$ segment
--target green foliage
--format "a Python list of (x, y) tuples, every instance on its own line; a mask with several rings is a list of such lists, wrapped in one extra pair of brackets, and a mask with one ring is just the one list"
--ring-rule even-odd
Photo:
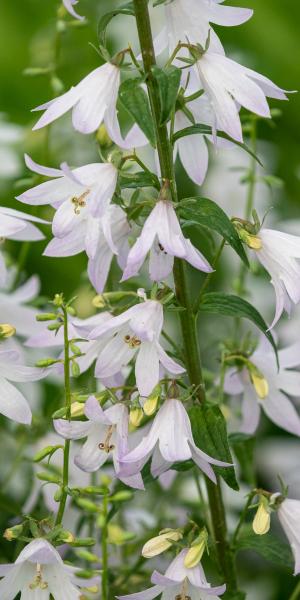
[(162, 125), (168, 121), (175, 106), (176, 101), (180, 85), (181, 75), (181, 70), (176, 67), (172, 66), (164, 68), (160, 68), (155, 65), (152, 69), (153, 76), (157, 84), (159, 101), (160, 101), (160, 124)]
[(251, 550), (257, 553), (267, 560), (281, 567), (289, 569), (293, 569), (293, 557), (289, 546), (270, 533), (260, 536), (255, 534), (250, 529), (249, 531), (241, 535), (237, 543), (237, 550)]
[(214, 202), (206, 198), (196, 197), (182, 200), (180, 204), (179, 211), (180, 216), (190, 225), (199, 225), (204, 226), (211, 230), (215, 231), (221, 235), (226, 241), (236, 252), (244, 263), (249, 267), (249, 263), (242, 243), (233, 224), (224, 211)]
[(106, 38), (106, 31), (107, 27), (113, 18), (119, 15), (125, 15), (134, 16), (135, 14), (133, 3), (130, 1), (122, 6), (111, 11), (103, 15), (100, 20), (98, 24), (98, 35), (99, 43), (103, 46), (105, 46)]
[(153, 123), (149, 102), (147, 94), (141, 85), (143, 81), (139, 78), (134, 78), (125, 81), (121, 84), (119, 94), (120, 101), (125, 108), (139, 126), (148, 139), (152, 146), (155, 147), (156, 143), (155, 133)]
[[(191, 421), (193, 437), (196, 444), (199, 448), (214, 458), (229, 463), (233, 462), (228, 442), (226, 422), (221, 411), (218, 406), (193, 406), (188, 413)], [(229, 486), (235, 490), (239, 490), (239, 486), (235, 474), (234, 467), (214, 467), (215, 472), (220, 475)]]

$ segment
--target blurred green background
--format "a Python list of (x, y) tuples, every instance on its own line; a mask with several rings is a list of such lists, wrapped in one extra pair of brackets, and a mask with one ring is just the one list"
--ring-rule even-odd
[[(13, 199), (16, 194), (26, 188), (26, 184), (16, 185), (16, 181), (30, 175), (22, 163), (22, 155), (25, 150), (38, 162), (56, 167), (63, 159), (75, 166), (97, 159), (97, 149), (93, 136), (83, 137), (72, 130), (68, 118), (61, 120), (51, 128), (49, 138), (46, 131), (32, 133), (31, 128), (38, 115), (29, 113), (31, 109), (51, 98), (52, 91), (48, 75), (33, 77), (24, 75), (25, 68), (46, 67), (55, 60), (55, 53), (58, 49), (57, 77), (64, 83), (66, 89), (99, 65), (99, 58), (91, 44), (97, 45), (97, 22), (102, 14), (121, 3), (111, 0), (79, 0), (78, 12), (88, 17), (88, 23), (84, 26), (78, 25), (67, 29), (61, 37), (61, 47), (57, 48), (56, 13), (61, 4), (55, 0), (2, 0), (0, 18), (1, 88), (0, 111), (7, 122), (20, 125), (24, 128), (14, 149), (16, 153), (16, 177), (8, 177), (4, 171), (0, 187), (0, 203), (23, 210), (29, 210)], [(300, 4), (297, 0), (237, 0), (229, 3), (254, 8), (255, 14), (251, 21), (239, 28), (217, 28), (227, 51), (231, 56), (274, 80), (277, 84), (288, 90), (295, 90), (300, 87), (300, 45), (299, 38)], [(300, 94), (292, 94), (288, 103), (271, 103), (283, 111), (273, 128), (268, 123), (260, 125), (260, 137), (273, 143), (272, 155), (273, 173), (284, 181), (284, 186), (279, 192), (280, 206), (279, 213), (282, 217), (299, 219), (300, 195)], [(26, 266), (28, 273), (38, 273), (42, 281), (42, 294), (51, 296), (58, 291), (64, 291), (67, 297), (75, 290), (82, 289), (84, 297), (93, 293), (84, 273), (86, 258), (82, 255), (68, 259), (58, 260), (43, 258), (42, 253), (45, 242), (29, 246)], [(289, 575), (282, 571), (277, 571), (265, 562), (253, 564), (260, 579), (260, 590), (266, 585), (266, 600), (283, 600), (289, 597), (294, 584)], [(134, 22), (130, 17), (118, 17), (111, 27), (110, 49), (122, 49), (134, 36)], [(179, 167), (178, 174), (181, 195), (193, 195), (193, 187)], [(14, 256), (19, 257), (20, 244), (10, 244), (9, 248)], [(161, 12), (158, 8), (154, 17), (155, 27), (158, 31)], [(47, 208), (34, 213), (47, 218), (51, 214)], [(240, 567), (247, 578), (247, 562)], [(300, 234), (300, 220), (294, 233)], [(2, 146), (0, 120), (0, 148)], [(256, 598), (263, 598), (260, 592)], [(255, 592), (251, 599), (256, 600)]]

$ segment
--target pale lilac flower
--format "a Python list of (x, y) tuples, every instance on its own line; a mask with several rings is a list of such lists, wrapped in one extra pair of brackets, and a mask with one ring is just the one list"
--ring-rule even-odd
[(67, 11), (75, 18), (80, 20), (84, 20), (84, 17), (79, 15), (75, 10), (74, 7), (77, 3), (78, 5), (78, 0), (63, 0), (63, 3)]
[(300, 302), (300, 266), (296, 259), (300, 259), (300, 237), (278, 231), (262, 228), (257, 236), (261, 243), (261, 247), (255, 251), (256, 257), (271, 276), (271, 282), (274, 287), (276, 298), (276, 310), (274, 319), (271, 327), (274, 327), (280, 318), (284, 310), (290, 315), (292, 307)]
[(184, 237), (175, 211), (171, 202), (164, 200), (159, 200), (148, 217), (145, 221), (141, 234), (130, 251), (128, 257), (126, 266), (123, 275), (122, 281), (134, 276), (138, 273), (149, 251), (150, 251), (150, 258), (149, 269), (151, 279), (155, 281), (161, 281), (167, 277), (172, 271), (175, 256), (184, 259), (188, 262), (195, 268), (208, 273), (213, 270), (201, 252), (194, 247), (189, 239)]
[(210, 48), (218, 52), (223, 52), (221, 43), (215, 33), (210, 27), (210, 23), (226, 26), (234, 26), (242, 24), (251, 18), (253, 11), (249, 9), (227, 6), (221, 6), (223, 0), (174, 0), (165, 6), (165, 15), (166, 25), (155, 39), (155, 48), (157, 53), (161, 53), (167, 46), (171, 55), (179, 42), (199, 44), (204, 48), (210, 31)]
[(31, 381), (36, 381), (45, 377), (45, 370), (39, 368), (24, 366), (20, 361), (20, 357), (19, 353), (13, 350), (8, 350), (2, 349), (5, 345), (5, 341), (1, 346), (0, 355), (0, 413), (14, 421), (25, 424), (30, 424), (32, 416), (30, 407), (27, 401), (23, 395), (11, 382), (20, 383)]
[[(4, 578), (0, 582), (0, 594), (1, 600), (13, 600), (21, 591), (21, 598), (25, 600), (33, 598), (36, 600), (49, 600), (50, 596), (55, 600), (80, 600), (81, 596), (81, 591), (78, 586), (86, 587), (96, 582), (96, 578), (90, 579), (80, 579), (80, 569), (64, 564), (62, 559), (57, 550), (46, 539), (38, 538), (32, 541), (22, 550), (14, 564), (0, 564), (0, 576)], [(79, 577), (75, 577), (78, 571)]]
[(36, 206), (50, 204), (57, 209), (52, 226), (53, 234), (58, 237), (63, 237), (72, 231), (80, 221), (85, 219), (87, 214), (97, 217), (103, 216), (110, 204), (116, 188), (118, 171), (112, 163), (94, 163), (82, 166), (71, 170), (66, 163), (62, 163), (60, 169), (49, 168), (35, 163), (29, 156), (25, 154), (25, 163), (30, 170), (43, 176), (53, 179), (40, 184), (26, 191), (16, 198), (23, 203)]
[(250, 358), (250, 371), (245, 367), (240, 370), (234, 367), (229, 369), (226, 374), (224, 388), (226, 393), (233, 396), (242, 395), (242, 421), (240, 429), (243, 433), (254, 434), (259, 424), (261, 408), (275, 424), (293, 434), (300, 436), (300, 418), (296, 410), (286, 394), (295, 397), (300, 396), (300, 372), (293, 370), (300, 366), (300, 343), (295, 344), (279, 351), (279, 359), (280, 369), (278, 370), (274, 352), (269, 343), (261, 339), (258, 347)]
[(278, 517), (291, 546), (295, 561), (295, 568), (294, 575), (298, 575), (300, 572), (300, 501), (295, 499), (290, 499), (286, 498), (280, 505), (277, 513)]
[(74, 463), (85, 472), (94, 472), (104, 465), (110, 455), (113, 460), (116, 477), (131, 487), (142, 489), (144, 488), (141, 475), (123, 476), (120, 472), (120, 461), (122, 457), (128, 450), (128, 423), (129, 417), (127, 407), (121, 403), (113, 405), (104, 411), (95, 397), (91, 396), (85, 404), (84, 411), (88, 421), (68, 421), (64, 419), (54, 420), (54, 426), (58, 434), (66, 439), (79, 440), (77, 439), (87, 438), (87, 440), (75, 457)]
[(162, 594), (162, 600), (167, 600), (175, 598), (185, 598), (189, 597), (195, 600), (206, 600), (209, 595), (213, 600), (217, 600), (226, 590), (226, 585), (216, 587), (212, 587), (207, 581), (202, 565), (200, 564), (192, 568), (186, 568), (183, 563), (189, 549), (183, 549), (170, 564), (164, 575), (155, 570), (152, 574), (151, 581), (154, 585), (150, 588), (141, 592), (123, 596), (119, 596), (117, 600), (151, 600)]
[[(37, 223), (48, 224), (48, 222), (26, 213), (5, 207), (0, 207), (0, 243), (8, 239), (19, 241), (39, 241), (45, 238), (44, 236), (40, 231), (33, 223)], [(7, 277), (8, 275), (3, 255), (0, 250), (0, 286), (2, 287), (6, 285)]]
[(234, 139), (241, 142), (243, 138), (239, 112), (240, 105), (261, 117), (270, 118), (270, 111), (266, 97), (281, 99), (287, 99), (284, 91), (267, 78), (260, 74), (232, 60), (221, 54), (207, 50), (197, 61), (191, 70), (193, 77), (198, 79), (197, 88), (201, 87), (208, 95), (215, 118), (214, 130), (218, 127)]
[[(163, 308), (160, 302), (153, 300), (147, 300), (130, 308), (118, 316), (114, 317), (107, 322), (93, 329), (89, 335), (90, 339), (103, 340), (102, 348), (96, 363), (95, 376), (101, 379), (115, 375), (134, 358), (136, 358), (135, 369), (136, 383), (141, 396), (148, 396), (158, 383), (160, 377), (159, 371), (160, 363), (168, 372), (178, 375), (186, 370), (168, 356), (160, 344), (159, 340), (163, 325)], [(103, 336), (107, 337), (110, 333), (110, 340), (104, 344)]]
[[(176, 154), (178, 154), (181, 162), (186, 172), (193, 182), (200, 186), (203, 184), (207, 173), (209, 158), (207, 140), (217, 148), (228, 148), (230, 149), (234, 147), (233, 143), (219, 136), (198, 133), (180, 138), (176, 142), (174, 149)], [(215, 120), (209, 100), (206, 93), (199, 98), (187, 104), (188, 108), (192, 114), (196, 123), (206, 125), (213, 128), (215, 124)], [(174, 131), (176, 132), (191, 126), (191, 122), (181, 110), (178, 110), (175, 115)], [(221, 128), (217, 124), (217, 130)]]
[(37, 322), (36, 317), (36, 309), (27, 305), (37, 297), (40, 289), (40, 282), (37, 276), (32, 276), (24, 283), (14, 290), (11, 290), (12, 282), (15, 276), (15, 269), (8, 272), (8, 285), (0, 289), (0, 307), (1, 321), (12, 325), (16, 330), (17, 335), (25, 337), (36, 334), (41, 330), (42, 324)]
[(78, 84), (62, 95), (34, 109), (36, 111), (45, 109), (45, 112), (36, 124), (32, 130), (36, 130), (48, 125), (67, 112), (72, 109), (72, 120), (74, 128), (85, 135), (95, 132), (104, 121), (109, 137), (121, 148), (130, 148), (147, 145), (147, 140), (137, 125), (133, 126), (124, 139), (121, 134), (116, 107), (120, 83), (120, 68), (112, 63), (106, 63), (95, 69)]
[(186, 410), (182, 402), (177, 399), (166, 399), (154, 419), (150, 430), (137, 447), (122, 458), (122, 471), (125, 474), (133, 474), (139, 472), (152, 455), (151, 472), (153, 477), (157, 477), (169, 469), (173, 463), (186, 461), (192, 459), (203, 472), (214, 482), (216, 482), (216, 478), (213, 470), (211, 464), (219, 466), (230, 466), (229, 464), (215, 459), (211, 457), (197, 447), (194, 441), (189, 418)]

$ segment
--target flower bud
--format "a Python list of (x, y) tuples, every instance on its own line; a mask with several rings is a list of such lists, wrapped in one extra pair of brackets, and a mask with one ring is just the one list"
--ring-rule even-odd
[(201, 560), (204, 552), (207, 547), (208, 535), (207, 531), (204, 527), (199, 536), (195, 539), (192, 545), (189, 549), (185, 557), (184, 562), (184, 566), (187, 568), (192, 568), (196, 567)]
[(134, 427), (138, 427), (140, 424), (143, 418), (143, 410), (139, 407), (134, 407), (130, 409), (130, 413), (129, 418), (130, 424), (134, 426)]
[(11, 337), (15, 335), (16, 333), (16, 328), (9, 324), (0, 324), (0, 339), (6, 339)]
[(176, 542), (182, 539), (182, 534), (177, 530), (169, 530), (151, 539), (143, 546), (142, 551), (142, 556), (146, 558), (151, 558), (160, 554), (165, 551), (172, 546), (172, 541)]
[(71, 406), (71, 416), (74, 417), (78, 417), (83, 415), (84, 413), (84, 404), (79, 402), (73, 402)]
[(261, 495), (258, 508), (252, 525), (254, 533), (258, 535), (263, 535), (269, 532), (270, 527), (270, 523), (271, 519), (269, 510), (268, 509), (268, 503), (267, 499)]
[(269, 386), (268, 382), (264, 377), (262, 374), (254, 372), (250, 372), (250, 377), (258, 397), (261, 399), (263, 399), (267, 397), (269, 392)]
[(11, 541), (18, 538), (23, 532), (24, 527), (23, 524), (19, 524), (15, 526), (7, 529), (6, 529), (3, 535), (3, 536), (7, 541)]
[(112, 544), (118, 545), (122, 545), (127, 542), (131, 540), (135, 537), (135, 533), (128, 532), (123, 529), (118, 525), (109, 523), (108, 526), (108, 542)]

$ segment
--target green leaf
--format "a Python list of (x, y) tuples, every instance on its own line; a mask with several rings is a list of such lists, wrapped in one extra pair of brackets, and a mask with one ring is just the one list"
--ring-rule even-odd
[(203, 295), (199, 308), (200, 312), (242, 318), (247, 318), (258, 327), (267, 338), (271, 344), (276, 355), (277, 363), (278, 361), (278, 357), (277, 348), (272, 334), (268, 331), (268, 327), (262, 316), (260, 314), (249, 302), (237, 296), (218, 292), (211, 292)]
[(160, 189), (159, 181), (156, 175), (144, 172), (139, 172), (133, 173), (121, 172), (118, 181), (122, 189), (123, 188), (136, 188), (149, 187), (153, 187), (157, 189)]
[[(225, 462), (231, 463), (233, 462), (228, 442), (226, 422), (221, 411), (218, 406), (193, 406), (189, 412), (194, 440), (197, 446), (212, 457)], [(215, 472), (220, 475), (229, 486), (235, 490), (239, 490), (239, 486), (236, 479), (234, 467), (214, 467)]]
[(135, 14), (133, 2), (130, 1), (118, 8), (103, 15), (100, 20), (98, 24), (98, 38), (101, 45), (105, 46), (106, 36), (106, 31), (107, 27), (112, 19), (116, 16), (120, 14), (134, 16)]
[(192, 224), (204, 226), (219, 233), (236, 252), (244, 263), (249, 267), (249, 262), (242, 243), (234, 226), (224, 211), (214, 202), (206, 198), (195, 197), (182, 200), (180, 203), (179, 212), (180, 216)]
[(175, 0), (154, 0), (153, 5), (154, 7), (158, 6), (162, 4), (169, 4)]
[(241, 535), (237, 543), (237, 550), (251, 550), (259, 554), (271, 562), (275, 564), (289, 569), (293, 569), (293, 565), (294, 563), (292, 553), (289, 546), (270, 533), (260, 536), (251, 531), (249, 531)]
[[(212, 129), (210, 126), (199, 124), (195, 124), (183, 129), (178, 131), (173, 135), (172, 141), (173, 145), (178, 139), (190, 135), (201, 134), (212, 135)], [(233, 139), (224, 132), (221, 131), (217, 131), (217, 136), (226, 139), (240, 147), (253, 157), (261, 166), (263, 166), (260, 160), (254, 152), (244, 143), (239, 142)]]
[(141, 86), (142, 79), (138, 78), (134, 78), (126, 81), (121, 84), (119, 92), (119, 97), (122, 104), (147, 137), (153, 147), (156, 147), (156, 141), (152, 115), (147, 94)]
[(246, 434), (240, 433), (233, 433), (229, 435), (229, 442), (239, 462), (241, 469), (241, 478), (249, 484), (252, 488), (256, 487), (256, 475), (254, 461), (254, 457), (255, 443), (256, 439), (255, 436), (250, 436)]
[(152, 73), (157, 84), (160, 103), (160, 126), (169, 120), (171, 113), (174, 108), (179, 90), (181, 77), (181, 71), (179, 68), (172, 66), (165, 68), (160, 68), (157, 66), (152, 66)]

